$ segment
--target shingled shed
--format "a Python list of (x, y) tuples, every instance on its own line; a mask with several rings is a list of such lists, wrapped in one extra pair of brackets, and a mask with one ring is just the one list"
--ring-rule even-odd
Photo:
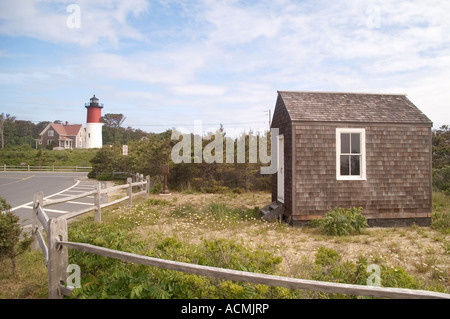
[(321, 216), (334, 207), (363, 207), (363, 214), (367, 217), (369, 225), (376, 226), (405, 225), (412, 224), (427, 225), (431, 222), (432, 200), (432, 169), (431, 165), (432, 147), (432, 122), (405, 95), (385, 94), (311, 92), (279, 91), (272, 122), (272, 128), (279, 128), (278, 147), (278, 171), (272, 178), (272, 211), (281, 211), (285, 218), (294, 225), (301, 225)]

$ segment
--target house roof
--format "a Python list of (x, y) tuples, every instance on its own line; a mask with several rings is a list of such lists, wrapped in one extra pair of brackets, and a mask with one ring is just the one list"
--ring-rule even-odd
[(423, 113), (403, 94), (379, 94), (357, 93), (317, 92), (278, 91), (279, 95), (282, 99), (290, 116), (292, 121), (358, 122), (379, 123), (415, 123), (432, 124), (431, 120)]
[(76, 136), (83, 127), (81, 124), (71, 125), (65, 125), (53, 123), (50, 123), (41, 133), (40, 135), (42, 135), (51, 127), (61, 136)]

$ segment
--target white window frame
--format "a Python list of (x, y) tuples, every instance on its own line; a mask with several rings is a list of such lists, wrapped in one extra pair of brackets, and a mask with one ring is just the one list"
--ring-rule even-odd
[(51, 137), (55, 136), (54, 135), (54, 131), (53, 130), (49, 130), (48, 132), (48, 136)]
[[(366, 149), (365, 128), (337, 128), (336, 131), (336, 180), (366, 180)], [(360, 143), (360, 153), (361, 157), (360, 170), (360, 175), (340, 175), (341, 161), (341, 133), (348, 133), (350, 134), (355, 133), (359, 133), (361, 138)]]

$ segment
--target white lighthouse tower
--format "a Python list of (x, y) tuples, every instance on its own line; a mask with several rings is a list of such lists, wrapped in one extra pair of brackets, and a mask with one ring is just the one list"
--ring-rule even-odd
[(103, 144), (102, 141), (102, 125), (100, 120), (101, 116), (101, 111), (103, 107), (103, 104), (99, 104), (99, 99), (94, 96), (90, 99), (90, 103), (86, 103), (85, 106), (87, 109), (87, 114), (86, 137), (86, 148), (101, 148)]

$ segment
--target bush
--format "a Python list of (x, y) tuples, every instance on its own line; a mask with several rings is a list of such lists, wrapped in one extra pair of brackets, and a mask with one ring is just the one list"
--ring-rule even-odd
[[(70, 251), (69, 262), (80, 265), (83, 276), (82, 281), (82, 287), (74, 290), (73, 297), (86, 298), (156, 298), (160, 299), (173, 298), (268, 298), (277, 297), (283, 290), (276, 288), (267, 288), (263, 289), (258, 285), (254, 285), (221, 280), (124, 262), (77, 251)], [(121, 230), (121, 225), (102, 225), (79, 223), (74, 223), (69, 230), (69, 237), (71, 241), (81, 242), (164, 259), (261, 273), (274, 274), (282, 259), (261, 249), (249, 249), (237, 241), (221, 239), (213, 240), (203, 240), (197, 244), (188, 244), (175, 237), (168, 237), (154, 238), (151, 245), (144, 244), (137, 235), (132, 236), (130, 232)], [(294, 292), (290, 292), (291, 297), (298, 297)]]
[(16, 263), (15, 258), (26, 250), (30, 246), (31, 242), (31, 238), (26, 236), (21, 241), (22, 229), (20, 223), (20, 219), (10, 211), (11, 207), (4, 198), (0, 197), (0, 259), (10, 258), (12, 262), (12, 268), (14, 276), (17, 277)]
[[(320, 247), (315, 256), (315, 261), (310, 270), (311, 276), (313, 280), (333, 282), (362, 285), (366, 285), (371, 272), (367, 271), (370, 262), (364, 255), (360, 255), (356, 261), (344, 260), (338, 252), (330, 248)], [(415, 278), (404, 269), (400, 267), (381, 264), (380, 269), (381, 285), (384, 287), (393, 287), (413, 289), (427, 289), (421, 280)], [(332, 294), (328, 295), (323, 293), (319, 293), (320, 297), (341, 298), (354, 298), (357, 296), (348, 296), (340, 294)]]
[(450, 214), (449, 212), (445, 212), (440, 209), (436, 209), (433, 213), (432, 218), (431, 227), (445, 234), (449, 234), (450, 232)]
[(433, 212), (431, 224), (432, 228), (445, 234), (450, 234), (450, 196), (448, 196), (443, 192), (433, 192)]
[(433, 172), (433, 187), (438, 190), (442, 191), (448, 195), (450, 195), (450, 166), (446, 165), (448, 166), (445, 166), (440, 169), (434, 169)]
[(351, 234), (357, 233), (361, 233), (361, 230), (369, 226), (368, 225), (366, 219), (362, 214), (362, 208), (355, 208), (345, 209), (337, 207), (331, 211), (326, 214), (323, 219), (316, 220), (312, 221), (312, 225), (321, 229), (328, 235), (335, 236), (345, 236)]

